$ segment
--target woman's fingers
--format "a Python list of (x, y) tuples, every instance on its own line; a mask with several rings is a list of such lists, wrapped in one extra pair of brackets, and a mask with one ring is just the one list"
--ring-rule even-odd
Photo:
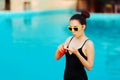
[(69, 48), (65, 48), (72, 54), (72, 53), (76, 54), (77, 51), (78, 50), (72, 47)]
[(64, 48), (63, 44), (59, 46), (58, 49), (58, 50), (63, 51), (64, 49)]

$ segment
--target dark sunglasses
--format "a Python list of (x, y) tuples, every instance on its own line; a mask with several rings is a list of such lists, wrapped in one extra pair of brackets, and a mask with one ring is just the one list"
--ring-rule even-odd
[(77, 26), (76, 28), (68, 27), (68, 28), (70, 31), (75, 30), (73, 31), (78, 31), (78, 30)]
[(78, 30), (80, 26), (70, 26), (68, 28), (70, 31), (75, 30), (73, 31), (78, 31)]

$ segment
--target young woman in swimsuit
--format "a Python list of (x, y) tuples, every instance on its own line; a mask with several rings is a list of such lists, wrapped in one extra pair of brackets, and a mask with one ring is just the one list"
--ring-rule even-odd
[(59, 46), (56, 52), (55, 57), (56, 60), (58, 60), (64, 55), (61, 55), (57, 52), (59, 51), (63, 51), (65, 46), (68, 46), (66, 47), (67, 51), (64, 53), (66, 57), (66, 65), (64, 75), (64, 80), (88, 80), (88, 78), (86, 72), (84, 68), (86, 68), (88, 70), (92, 70), (92, 69), (94, 62), (94, 46), (92, 41), (85, 35), (86, 23), (86, 18), (89, 18), (90, 16), (89, 12), (87, 11), (81, 11), (81, 14), (77, 14), (73, 15), (70, 19), (70, 26), (68, 28), (73, 34), (73, 36), (72, 37), (68, 37), (68, 38), (64, 43)]

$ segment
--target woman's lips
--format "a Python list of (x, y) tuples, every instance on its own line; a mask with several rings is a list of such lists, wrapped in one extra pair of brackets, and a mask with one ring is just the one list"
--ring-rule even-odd
[(76, 35), (74, 32), (73, 35)]
[(78, 35), (74, 34), (72, 35), (76, 36)]

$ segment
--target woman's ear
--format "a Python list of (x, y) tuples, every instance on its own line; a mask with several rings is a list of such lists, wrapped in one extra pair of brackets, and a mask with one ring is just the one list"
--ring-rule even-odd
[(82, 29), (85, 29), (87, 27), (84, 25), (82, 25)]

